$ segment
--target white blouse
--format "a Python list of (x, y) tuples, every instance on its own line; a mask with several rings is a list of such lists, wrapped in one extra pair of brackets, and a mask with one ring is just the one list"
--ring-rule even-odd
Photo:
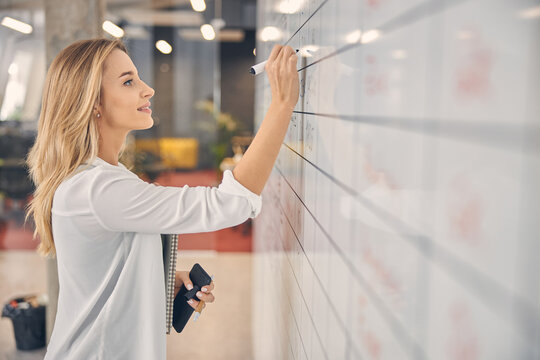
[(45, 359), (145, 359), (166, 359), (165, 305), (165, 291), (161, 239), (160, 234), (180, 234), (212, 231), (236, 225), (257, 216), (261, 209), (261, 196), (254, 194), (235, 180), (231, 171), (227, 170), (219, 187), (173, 187), (150, 184), (142, 180), (120, 163), (117, 167), (97, 157), (91, 164), (81, 165), (74, 175), (63, 182), (54, 193), (52, 209), (52, 228), (57, 254), (59, 282), (59, 294), (57, 315)]

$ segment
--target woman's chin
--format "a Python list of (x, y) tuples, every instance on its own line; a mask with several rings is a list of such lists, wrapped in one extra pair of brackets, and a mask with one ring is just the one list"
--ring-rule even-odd
[(151, 128), (154, 124), (154, 121), (152, 117), (149, 117), (147, 121), (139, 128), (137, 129), (142, 130), (143, 130)]

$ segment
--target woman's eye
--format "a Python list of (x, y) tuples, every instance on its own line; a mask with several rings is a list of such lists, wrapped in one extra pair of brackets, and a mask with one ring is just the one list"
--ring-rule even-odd
[(130, 86), (131, 85), (133, 80), (129, 79), (131, 80), (129, 80), (125, 82), (124, 81), (124, 85), (126, 85)]

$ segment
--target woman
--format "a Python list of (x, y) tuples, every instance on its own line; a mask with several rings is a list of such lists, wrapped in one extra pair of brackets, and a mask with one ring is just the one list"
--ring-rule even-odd
[[(150, 128), (153, 124), (149, 100), (155, 92), (141, 80), (123, 44), (117, 40), (96, 39), (76, 42), (60, 52), (48, 70), (43, 95), (37, 138), (27, 160), (36, 189), (27, 216), (33, 215), (36, 226), (34, 236), (41, 236), (38, 251), (42, 256), (57, 256), (60, 289), (55, 324), (45, 359), (166, 359), (165, 312), (165, 295), (160, 233), (188, 233), (210, 231), (236, 225), (256, 216), (261, 208), (261, 193), (271, 171), (287, 129), (293, 109), (298, 99), (299, 83), (296, 67), (297, 57), (292, 48), (276, 45), (271, 52), (266, 68), (271, 87), (272, 101), (265, 118), (250, 147), (232, 172), (227, 170), (218, 188), (196, 187), (164, 187), (144, 182), (126, 168), (118, 159), (129, 131)], [(191, 285), (187, 272), (177, 272), (176, 289), (184, 283), (189, 290)], [(212, 284), (197, 296), (206, 302), (214, 301)], [(191, 306), (195, 308), (199, 301), (192, 301)]]

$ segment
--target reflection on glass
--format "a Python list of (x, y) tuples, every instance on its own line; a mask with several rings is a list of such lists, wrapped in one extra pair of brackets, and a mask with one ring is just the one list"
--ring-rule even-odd
[(305, 0), (282, 0), (277, 6), (277, 11), (281, 13), (287, 14), (291, 14), (298, 13), (304, 4)]
[(349, 33), (345, 36), (345, 41), (348, 43), (353, 44), (359, 41), (361, 37), (362, 33), (360, 29), (358, 29)]
[(375, 29), (365, 32), (361, 37), (361, 39), (360, 39), (363, 44), (369, 43), (374, 41), (378, 38), (380, 37), (380, 31)]
[(277, 27), (271, 26), (266, 26), (268, 27), (264, 27), (260, 33), (260, 37), (261, 41), (265, 42), (272, 41), (278, 41), (281, 37), (281, 32)]

